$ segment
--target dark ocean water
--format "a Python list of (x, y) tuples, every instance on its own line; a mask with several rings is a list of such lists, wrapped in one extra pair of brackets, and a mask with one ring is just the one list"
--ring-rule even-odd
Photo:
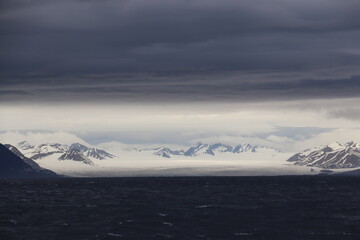
[(9, 180), (0, 180), (0, 239), (39, 239), (145, 239), (300, 239), (360, 239), (360, 177), (308, 176), (289, 176), (287, 177), (198, 177), (128, 178), (66, 179)]

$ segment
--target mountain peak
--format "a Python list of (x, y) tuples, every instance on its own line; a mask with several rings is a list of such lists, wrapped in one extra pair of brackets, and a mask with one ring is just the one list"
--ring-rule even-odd
[(59, 157), (58, 159), (61, 160), (71, 160), (86, 163), (84, 164), (94, 165), (92, 161), (83, 155), (82, 154), (80, 150), (76, 149), (71, 149), (67, 152), (66, 152)]
[(360, 144), (353, 141), (350, 141), (344, 144), (344, 145), (351, 148), (360, 148)]
[(248, 152), (255, 153), (264, 149), (272, 149), (267, 147), (261, 146), (253, 146), (249, 144), (239, 144), (234, 147), (233, 146), (221, 143), (210, 144), (199, 142), (192, 146), (187, 149), (184, 149), (175, 151), (168, 148), (163, 148), (165, 147), (154, 149), (157, 151), (153, 154), (162, 157), (169, 158), (175, 155), (181, 155), (189, 157), (194, 157), (202, 154), (215, 156), (216, 154), (223, 153), (231, 153), (236, 154)]
[(351, 168), (360, 167), (360, 144), (353, 142), (349, 142), (343, 145), (339, 143), (335, 142), (328, 145), (322, 148), (315, 148), (309, 151), (304, 151), (295, 155), (288, 159), (289, 162), (294, 162), (295, 165), (308, 166), (326, 168), (330, 169), (343, 168)]
[(27, 141), (23, 141), (21, 142), (20, 142), (17, 144), (19, 147), (20, 148), (23, 150), (27, 150), (32, 148), (35, 146), (30, 145)]
[(332, 149), (338, 149), (343, 147), (343, 145), (338, 142), (333, 142), (329, 144), (326, 146)]
[(88, 147), (82, 144), (78, 143), (74, 143), (72, 144), (71, 144), (69, 148), (70, 150), (75, 149), (82, 151), (86, 151), (88, 148)]
[[(80, 143), (74, 143), (70, 145), (65, 145), (58, 143), (50, 143), (42, 144), (35, 146), (27, 147), (29, 144), (25, 141), (18, 143), (18, 147), (21, 149), (26, 156), (36, 160), (49, 157), (50, 156), (57, 156), (57, 159), (62, 160), (69, 158), (69, 160), (74, 160), (68, 156), (72, 156), (76, 153), (72, 150), (76, 150), (78, 152), (77, 155), (82, 155), (84, 162), (88, 164), (90, 159), (94, 159), (103, 160), (107, 158), (113, 158), (113, 155), (103, 150), (92, 147), (88, 147)], [(81, 159), (80, 157), (76, 157), (76, 159)]]

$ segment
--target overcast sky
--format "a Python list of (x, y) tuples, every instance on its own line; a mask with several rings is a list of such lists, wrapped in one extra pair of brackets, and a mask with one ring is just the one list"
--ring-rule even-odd
[(230, 0), (102, 0), (3, 0), (0, 4), (0, 130), (42, 130), (74, 132), (95, 143), (113, 140), (131, 143), (178, 143), (189, 144), (200, 139), (212, 141), (256, 141), (270, 144), (281, 140), (281, 146), (306, 139), (315, 138), (320, 134), (344, 130), (344, 139), (348, 136), (349, 140), (357, 137), (356, 130), (360, 125), (360, 0), (244, 0), (240, 1)]

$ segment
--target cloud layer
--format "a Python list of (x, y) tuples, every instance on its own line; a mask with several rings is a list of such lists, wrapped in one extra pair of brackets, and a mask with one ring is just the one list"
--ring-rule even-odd
[(170, 0), (147, 1), (143, 0), (103, 1), (80, 0), (48, 1), (5, 0), (1, 2), (0, 21), (0, 63), (2, 67), (0, 71), (0, 101), (7, 101), (130, 101), (239, 101), (287, 100), (293, 99), (355, 97), (360, 89), (360, 42), (360, 19), (360, 2), (356, 0), (269, 1), (263, 0), (256, 1)]

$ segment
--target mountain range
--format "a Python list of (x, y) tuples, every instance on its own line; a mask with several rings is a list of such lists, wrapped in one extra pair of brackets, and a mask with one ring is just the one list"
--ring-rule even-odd
[(336, 142), (328, 145), (324, 147), (320, 147), (312, 149), (308, 149), (302, 152), (296, 154), (287, 160), (288, 161), (300, 166), (307, 166), (323, 168), (330, 169), (351, 168), (355, 168), (360, 167), (360, 144), (353, 142), (349, 142), (342, 144)]
[(244, 144), (240, 144), (233, 146), (225, 144), (220, 143), (212, 144), (208, 144), (200, 142), (186, 149), (175, 150), (165, 147), (161, 147), (150, 149), (137, 149), (137, 151), (154, 151), (154, 155), (166, 158), (170, 158), (174, 156), (180, 156), (193, 157), (201, 155), (210, 155), (214, 156), (223, 153), (230, 153), (234, 154), (245, 153), (258, 153), (266, 151), (274, 153), (279, 151), (278, 150), (264, 146), (256, 145)]
[(54, 157), (58, 160), (69, 160), (81, 162), (86, 163), (84, 164), (94, 165), (93, 160), (103, 160), (115, 157), (115, 156), (103, 150), (96, 148), (92, 147), (88, 147), (79, 143), (74, 143), (70, 145), (61, 144), (57, 143), (51, 143), (36, 145), (30, 145), (27, 141), (23, 141), (17, 144), (17, 145), (20, 150), (25, 156), (34, 160), (38, 160), (44, 158), (50, 157)]
[[(104, 150), (78, 143), (69, 144), (51, 143), (32, 145), (25, 141), (12, 145), (2, 145), (0, 157), (0, 176), (27, 177), (47, 176), (53, 177), (55, 173), (43, 168), (45, 167), (61, 174), (72, 174), (83, 169), (87, 171), (99, 171), (91, 166), (108, 167), (109, 169), (122, 168), (128, 163), (137, 162), (138, 158), (150, 167), (152, 162), (161, 159), (165, 160), (162, 164), (175, 163), (179, 165), (181, 160), (191, 159), (198, 160), (205, 160), (204, 164), (213, 160), (236, 161), (236, 165), (243, 161), (252, 164), (267, 164), (271, 163), (270, 167), (280, 163), (284, 165), (286, 161), (292, 165), (323, 168), (323, 171), (330, 171), (330, 169), (346, 169), (353, 170), (360, 167), (360, 143), (350, 142), (342, 144), (336, 142), (325, 146), (305, 150), (295, 154), (289, 158), (289, 153), (283, 153), (273, 148), (259, 145), (244, 144), (230, 145), (221, 143), (209, 144), (200, 142), (192, 146), (174, 149), (176, 148), (162, 146), (158, 147), (152, 147), (126, 148), (119, 146), (118, 157)], [(107, 146), (105, 148), (115, 151), (116, 147)], [(360, 170), (356, 170), (351, 174), (358, 174)], [(174, 161), (166, 161), (174, 157)], [(114, 158), (115, 161), (106, 161)], [(185, 160), (184, 164), (188, 164)], [(64, 161), (68, 162), (63, 164)]]

